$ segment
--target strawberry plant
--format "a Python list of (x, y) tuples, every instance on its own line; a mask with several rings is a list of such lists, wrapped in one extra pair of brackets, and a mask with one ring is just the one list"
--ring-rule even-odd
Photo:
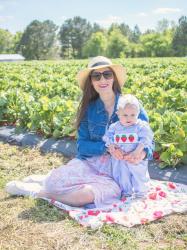
[[(70, 135), (75, 132), (74, 124), (76, 112), (81, 95), (81, 91), (77, 83), (76, 75), (79, 70), (86, 67), (88, 60), (71, 60), (69, 61), (32, 61), (20, 63), (4, 63), (0, 64), (0, 125), (7, 125), (14, 124), (39, 133), (48, 137), (51, 136), (58, 138)], [(186, 123), (187, 117), (187, 96), (186, 92), (187, 82), (187, 64), (185, 58), (141, 58), (139, 59), (117, 59), (113, 60), (115, 63), (124, 65), (127, 70), (128, 78), (122, 90), (123, 94), (130, 93), (136, 95), (141, 101), (149, 116), (151, 126), (155, 134), (156, 150), (154, 154), (160, 161), (160, 167), (171, 166), (176, 166), (182, 163), (187, 164), (187, 127)], [(121, 140), (126, 142), (127, 138), (124, 135)], [(116, 137), (115, 140), (119, 142), (120, 138)], [(134, 140), (130, 136), (129, 140)]]

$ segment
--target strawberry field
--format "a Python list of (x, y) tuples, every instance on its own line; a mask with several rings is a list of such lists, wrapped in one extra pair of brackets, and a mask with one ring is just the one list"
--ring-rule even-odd
[[(0, 125), (16, 125), (44, 135), (48, 137), (52, 136), (58, 138), (71, 135), (75, 133), (74, 124), (77, 107), (81, 96), (81, 92), (77, 84), (76, 77), (76, 73), (87, 64), (87, 60), (57, 61), (36, 61), (20, 63), (0, 63)], [(150, 124), (155, 134), (156, 149), (155, 156), (160, 162), (160, 167), (171, 166), (177, 166), (182, 163), (187, 164), (187, 63), (187, 59), (183, 58), (156, 58), (154, 59), (122, 59), (114, 60), (114, 62), (123, 64), (127, 68), (128, 74), (128, 78), (123, 88), (123, 93), (131, 93), (135, 95), (140, 99), (150, 118)]]

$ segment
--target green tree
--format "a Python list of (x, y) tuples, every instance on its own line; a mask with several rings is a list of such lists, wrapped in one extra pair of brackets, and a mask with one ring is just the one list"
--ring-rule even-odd
[(144, 56), (144, 52), (143, 45), (140, 43), (131, 43), (133, 42), (129, 43), (129, 55), (127, 56), (132, 57), (134, 58), (135, 57), (142, 57)]
[(127, 24), (123, 23), (120, 24), (116, 23), (112, 23), (108, 29), (108, 34), (109, 34), (113, 31), (117, 29), (121, 31), (122, 35), (123, 35), (129, 39), (132, 35), (132, 32), (130, 28)]
[(116, 30), (120, 30), (120, 26), (119, 28), (120, 25), (117, 23), (112, 23), (108, 29), (108, 33), (107, 31), (108, 35), (112, 34), (110, 33)]
[(107, 39), (105, 35), (101, 32), (95, 32), (97, 33), (93, 33), (90, 38), (87, 42), (83, 48), (83, 57), (93, 57), (99, 55), (105, 55), (107, 43)]
[(157, 32), (153, 29), (147, 29), (143, 34), (143, 35), (155, 33)]
[(13, 49), (15, 53), (21, 53), (21, 51), (19, 51), (18, 47), (19, 49), (19, 46), (23, 33), (21, 32), (16, 32), (16, 33), (13, 38), (13, 44), (14, 42)]
[(93, 23), (92, 27), (92, 31), (90, 32), (94, 33), (99, 32), (104, 32), (104, 28), (102, 28), (99, 24), (95, 23)]
[(11, 34), (8, 30), (0, 29), (0, 53), (11, 53), (15, 52), (13, 50), (14, 45), (14, 41), (13, 37), (14, 38), (13, 34)]
[(109, 35), (108, 40), (107, 51), (107, 55), (112, 58), (115, 58), (124, 57), (130, 52), (129, 50), (129, 46), (128, 39), (123, 35), (119, 29), (114, 29)]
[(152, 33), (148, 34), (145, 34), (140, 37), (140, 40), (143, 47), (144, 52), (144, 56), (155, 57), (159, 57), (170, 56), (171, 54), (171, 37), (169, 33), (167, 34)]
[(124, 23), (121, 23), (119, 26), (119, 28), (122, 33), (125, 37), (130, 38), (130, 37), (132, 33), (132, 31), (128, 25)]
[(172, 45), (174, 52), (175, 55), (178, 56), (186, 56), (187, 54), (187, 18), (186, 16), (182, 16), (179, 20), (179, 24), (175, 31), (173, 38)]
[(72, 19), (67, 19), (61, 27), (59, 33), (60, 40), (62, 48), (61, 50), (61, 54), (63, 58), (70, 57), (78, 58), (82, 58), (82, 49), (86, 42), (90, 36), (92, 31), (92, 27), (90, 23), (85, 19), (82, 18), (78, 16), (77, 16)]
[(51, 50), (53, 50), (53, 46), (55, 45), (56, 41), (56, 33), (57, 27), (52, 21), (48, 20), (41, 22), (37, 20), (34, 20), (28, 25), (23, 33), (22, 37), (18, 46), (17, 49), (22, 52), (23, 55), (29, 60), (50, 59)]
[(162, 18), (164, 19), (158, 21), (157, 25), (156, 30), (158, 33), (163, 33), (169, 29), (169, 22), (166, 18)]
[(139, 25), (135, 25), (134, 29), (129, 35), (129, 41), (134, 43), (138, 43), (140, 39), (141, 32), (138, 26)]

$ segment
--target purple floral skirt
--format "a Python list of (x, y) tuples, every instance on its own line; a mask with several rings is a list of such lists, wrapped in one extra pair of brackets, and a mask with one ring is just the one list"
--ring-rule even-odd
[(82, 160), (75, 158), (70, 161), (65, 165), (60, 166), (56, 169), (54, 169), (50, 172), (45, 180), (44, 184), (44, 188), (46, 192), (58, 194), (65, 194), (74, 191), (78, 190), (84, 187), (89, 186), (93, 192), (95, 197), (94, 202), (96, 207), (102, 207), (103, 205), (107, 205), (115, 202), (120, 199), (121, 195), (121, 191), (119, 187), (116, 182), (112, 179), (111, 174), (111, 158), (109, 154), (103, 154), (105, 155), (95, 157), (87, 158), (86, 160)]

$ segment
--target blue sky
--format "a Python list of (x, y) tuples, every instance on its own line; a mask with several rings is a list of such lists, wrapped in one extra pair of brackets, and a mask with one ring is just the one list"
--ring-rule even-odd
[(13, 33), (17, 31), (23, 31), (30, 22), (35, 19), (42, 21), (49, 19), (53, 21), (57, 25), (61, 26), (64, 20), (78, 16), (85, 18), (92, 23), (96, 22), (105, 27), (107, 27), (113, 22), (119, 23), (124, 22), (132, 28), (137, 24), (142, 32), (149, 28), (155, 28), (159, 20), (166, 18), (170, 21), (172, 20), (177, 22), (181, 15), (187, 15), (187, 0), (132, 0), (128, 1), (124, 0), (33, 0), (29, 1), (23, 0), (0, 0), (0, 28), (7, 29)]

